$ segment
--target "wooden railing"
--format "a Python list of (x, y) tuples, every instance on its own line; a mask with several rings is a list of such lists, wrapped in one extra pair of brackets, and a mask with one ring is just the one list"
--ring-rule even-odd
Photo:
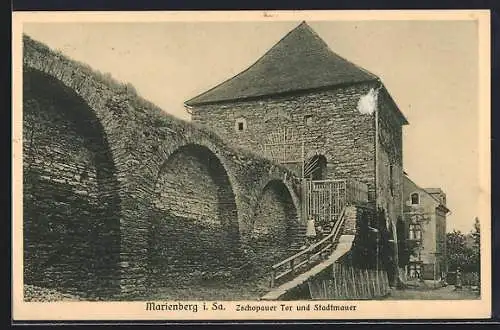
[(341, 213), (332, 230), (329, 234), (316, 243), (288, 258), (276, 264), (271, 267), (271, 271), (270, 288), (274, 287), (277, 281), (288, 275), (298, 275), (301, 270), (305, 269), (319, 257), (324, 253), (330, 249), (333, 248), (343, 225), (345, 208), (344, 208)]
[(354, 204), (359, 205), (365, 205), (368, 201), (368, 188), (367, 184), (350, 179), (336, 179), (332, 180), (304, 180), (302, 190), (303, 212), (302, 219), (307, 219), (314, 218), (318, 224), (326, 225), (339, 218), (340, 213), (345, 206)]

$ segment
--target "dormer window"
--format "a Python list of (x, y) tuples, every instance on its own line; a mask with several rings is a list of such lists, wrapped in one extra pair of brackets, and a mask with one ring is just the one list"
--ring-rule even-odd
[(235, 123), (235, 128), (236, 132), (244, 132), (247, 128), (247, 124), (245, 118), (238, 118)]
[(415, 193), (411, 194), (411, 204), (414, 205), (418, 205), (419, 203), (419, 195), (418, 193)]

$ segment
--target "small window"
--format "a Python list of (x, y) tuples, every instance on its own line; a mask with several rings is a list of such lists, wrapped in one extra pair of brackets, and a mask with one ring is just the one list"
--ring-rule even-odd
[(419, 203), (419, 195), (418, 193), (415, 193), (411, 194), (411, 204), (414, 205), (418, 205)]
[(242, 132), (246, 130), (247, 128), (247, 124), (245, 119), (243, 118), (238, 118), (235, 123), (235, 130), (238, 132)]
[(421, 271), (421, 264), (417, 263), (410, 263), (408, 269), (408, 275), (410, 279), (415, 279), (420, 277)]
[(312, 126), (313, 122), (313, 116), (311, 115), (305, 115), (304, 118), (304, 125), (308, 126)]
[(421, 240), (422, 238), (421, 228), (420, 225), (416, 224), (410, 224), (409, 229), (409, 239), (412, 240)]

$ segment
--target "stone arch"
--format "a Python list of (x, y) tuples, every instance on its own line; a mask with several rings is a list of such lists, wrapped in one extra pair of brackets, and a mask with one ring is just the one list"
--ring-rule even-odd
[(152, 202), (155, 213), (151, 225), (151, 251), (150, 270), (153, 274), (160, 271), (169, 273), (169, 281), (162, 284), (174, 284), (178, 281), (185, 281), (187, 273), (194, 279), (196, 274), (215, 272), (238, 264), (240, 246), (238, 211), (232, 180), (221, 158), (208, 146), (197, 143), (185, 143), (169, 153), (159, 170), (155, 185), (155, 195)]
[(286, 169), (280, 166), (273, 166), (265, 176), (260, 180), (255, 189), (257, 192), (257, 198), (254, 205), (253, 204), (253, 209), (256, 210), (262, 197), (262, 193), (266, 187), (273, 181), (280, 182), (285, 186), (292, 200), (298, 216), (299, 222), (301, 221), (302, 207), (302, 203), (300, 197), (300, 179), (296, 177), (293, 173)]
[(119, 290), (120, 224), (121, 211), (120, 186), (117, 179), (118, 171), (106, 129), (94, 108), (70, 86), (46, 70), (25, 66), (23, 73), (23, 158), (24, 276), (25, 282), (46, 287), (53, 287), (86, 296), (114, 294)]
[(322, 154), (316, 154), (308, 158), (304, 166), (304, 177), (309, 178), (313, 180), (325, 180), (328, 174), (327, 171), (327, 166), (328, 162), (326, 157)]
[(324, 156), (328, 154), (328, 150), (324, 149), (325, 148), (320, 148), (313, 145), (306, 145), (307, 149), (305, 155), (304, 154), (305, 159), (310, 159), (316, 156)]
[(297, 201), (294, 197), (294, 192), (282, 180), (276, 179), (270, 179), (262, 189), (257, 201), (252, 229), (250, 233), (250, 244), (257, 255), (257, 260), (264, 265), (268, 265), (278, 261), (290, 254), (294, 244), (301, 240), (299, 231), (300, 225), (299, 220), (300, 210), (297, 206)]

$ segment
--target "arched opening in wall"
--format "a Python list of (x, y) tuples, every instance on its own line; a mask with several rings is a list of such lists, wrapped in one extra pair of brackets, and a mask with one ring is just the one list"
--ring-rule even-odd
[(54, 78), (39, 71), (25, 68), (23, 75), (23, 176), (24, 250), (24, 280), (26, 284), (58, 289), (67, 292), (73, 292), (87, 297), (112, 295), (119, 290), (120, 214), (119, 184), (116, 178), (116, 170), (104, 130), (91, 108), (73, 91)]
[(292, 254), (291, 250), (295, 245), (303, 243), (303, 239), (299, 224), (297, 210), (292, 198), (291, 193), (283, 182), (279, 180), (272, 180), (264, 188), (258, 203), (255, 215), (251, 237), (251, 245), (255, 253), (255, 262), (264, 267), (268, 266), (280, 261), (285, 257)]
[(327, 177), (327, 158), (323, 155), (315, 155), (306, 161), (304, 165), (304, 177), (313, 180), (325, 180)]
[[(157, 178), (154, 204), (156, 212), (151, 224), (151, 235), (150, 272), (152, 280), (162, 285), (186, 283), (186, 279), (194, 281), (207, 278), (219, 276), (222, 272), (237, 268), (241, 261), (239, 254), (239, 230), (237, 209), (234, 192), (227, 173), (218, 157), (207, 147), (190, 143), (176, 150), (164, 163)], [(157, 274), (165, 274), (161, 279)], [(227, 272), (228, 277), (233, 276)]]

